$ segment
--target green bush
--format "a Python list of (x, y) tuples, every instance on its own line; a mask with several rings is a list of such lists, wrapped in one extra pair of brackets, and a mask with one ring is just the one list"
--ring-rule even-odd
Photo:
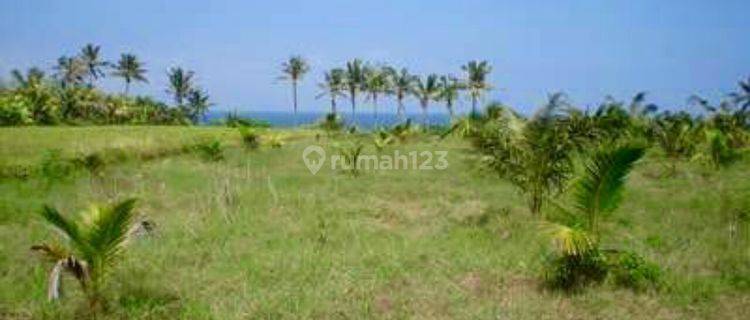
[(0, 126), (26, 125), (32, 123), (31, 113), (28, 107), (29, 103), (23, 96), (15, 94), (10, 94), (6, 95), (0, 95)]
[(50, 180), (59, 180), (68, 177), (72, 172), (74, 168), (72, 163), (63, 159), (61, 154), (61, 150), (57, 149), (51, 149), (46, 151), (46, 152), (42, 159), (40, 166), (40, 172), (42, 176)]
[(256, 131), (249, 127), (244, 126), (240, 126), (238, 129), (244, 146), (249, 149), (257, 149), (260, 144), (260, 136)]
[(570, 255), (552, 256), (546, 262), (544, 268), (544, 279), (547, 286), (554, 289), (562, 289), (568, 291), (573, 291), (581, 289), (589, 285), (601, 283), (606, 277), (608, 273), (608, 269), (605, 256), (599, 250), (593, 250), (579, 255)]
[(199, 143), (195, 146), (195, 150), (207, 161), (219, 161), (224, 159), (224, 146), (222, 146), (221, 142), (217, 140)]
[(99, 175), (105, 166), (105, 162), (102, 156), (98, 153), (92, 153), (88, 154), (80, 155), (73, 160), (74, 165), (78, 168), (82, 168), (86, 170), (93, 175)]
[(662, 269), (656, 264), (648, 261), (639, 255), (633, 252), (622, 252), (616, 254), (610, 267), (612, 278), (615, 285), (636, 290), (644, 290), (650, 288), (656, 288), (660, 285), (662, 276)]

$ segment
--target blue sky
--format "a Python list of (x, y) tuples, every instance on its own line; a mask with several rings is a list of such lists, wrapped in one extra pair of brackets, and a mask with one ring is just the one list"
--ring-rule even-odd
[[(89, 41), (103, 46), (105, 56), (113, 61), (123, 52), (134, 52), (146, 62), (150, 85), (136, 85), (132, 91), (165, 99), (166, 68), (177, 64), (196, 71), (200, 85), (208, 90), (219, 108), (249, 110), (288, 110), (291, 103), (288, 85), (277, 80), (281, 62), (292, 54), (302, 54), (313, 66), (301, 87), (302, 110), (317, 111), (328, 109), (327, 100), (314, 100), (323, 71), (354, 57), (406, 67), (416, 73), (449, 73), (460, 75), (460, 65), (471, 59), (486, 59), (495, 67), (490, 80), (496, 88), (488, 99), (498, 99), (526, 112), (543, 103), (548, 93), (563, 90), (580, 106), (594, 105), (609, 93), (625, 100), (639, 90), (649, 91), (651, 100), (666, 108), (680, 108), (690, 94), (697, 93), (716, 99), (734, 88), (737, 81), (750, 75), (750, 31), (750, 2), (737, 0), (703, 1), (688, 0), (574, 1), (442, 1), (196, 1), (192, 0), (172, 1), (142, 0), (114, 1), (0, 0), (0, 72), (6, 80), (10, 69), (37, 66), (49, 68), (60, 55), (73, 54)], [(122, 90), (121, 82), (110, 78), (101, 85), (110, 90)], [(433, 113), (445, 109), (434, 103)], [(385, 108), (395, 110), (391, 102)]]

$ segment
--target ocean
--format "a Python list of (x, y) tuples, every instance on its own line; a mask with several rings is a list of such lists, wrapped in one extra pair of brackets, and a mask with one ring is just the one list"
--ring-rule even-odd
[[(237, 115), (243, 118), (249, 118), (266, 121), (274, 127), (289, 127), (310, 125), (321, 122), (325, 117), (326, 113), (322, 112), (299, 112), (295, 118), (293, 112), (271, 111), (237, 111)], [(347, 125), (355, 124), (362, 129), (371, 129), (380, 126), (391, 126), (400, 122), (398, 116), (392, 113), (378, 114), (377, 117), (372, 113), (360, 113), (356, 114), (356, 121), (352, 121), (350, 113), (342, 112), (339, 114)], [(437, 113), (433, 114), (428, 114), (428, 123), (431, 125), (446, 125), (450, 124), (450, 115), (442, 113)], [(234, 111), (223, 111), (216, 110), (207, 112), (206, 123), (213, 123), (225, 119), (228, 113), (234, 113)], [(406, 118), (411, 119), (416, 124), (421, 124), (423, 120), (422, 114), (407, 114)]]

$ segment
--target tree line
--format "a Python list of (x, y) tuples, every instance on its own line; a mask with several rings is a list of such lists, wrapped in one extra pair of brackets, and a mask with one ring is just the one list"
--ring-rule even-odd
[[(405, 120), (405, 100), (411, 97), (418, 101), (423, 114), (423, 119), (426, 123), (428, 110), (431, 102), (443, 103), (451, 117), (455, 116), (454, 105), (462, 93), (466, 93), (472, 101), (472, 114), (476, 114), (482, 97), (491, 87), (487, 81), (492, 69), (487, 61), (470, 61), (461, 67), (465, 77), (461, 78), (451, 75), (440, 75), (432, 73), (424, 76), (411, 74), (406, 68), (398, 68), (384, 64), (371, 64), (355, 58), (341, 67), (337, 67), (324, 72), (323, 81), (317, 84), (321, 92), (315, 97), (319, 98), (326, 97), (330, 100), (331, 114), (338, 115), (338, 99), (348, 98), (351, 108), (352, 119), (356, 119), (358, 97), (371, 102), (376, 119), (380, 100), (390, 96), (395, 100), (397, 107), (396, 112), (400, 120)], [(289, 81), (292, 85), (293, 107), (295, 115), (298, 109), (297, 88), (299, 83), (310, 69), (308, 62), (302, 56), (296, 55), (282, 63), (282, 79)]]
[[(172, 97), (174, 105), (170, 105), (147, 96), (130, 96), (131, 85), (139, 83), (148, 83), (148, 72), (143, 62), (133, 53), (122, 53), (115, 63), (103, 58), (100, 45), (86, 44), (75, 56), (61, 56), (51, 68), (50, 75), (41, 68), (33, 67), (24, 72), (16, 69), (11, 71), (11, 83), (0, 86), (0, 125), (25, 125), (30, 124), (51, 125), (59, 123), (112, 124), (128, 123), (175, 124), (198, 123), (205, 115), (211, 104), (209, 95), (196, 84), (195, 72), (179, 67), (172, 67), (167, 71), (168, 85), (167, 91)], [(120, 78), (125, 83), (121, 94), (108, 94), (97, 87), (98, 81), (107, 77)]]

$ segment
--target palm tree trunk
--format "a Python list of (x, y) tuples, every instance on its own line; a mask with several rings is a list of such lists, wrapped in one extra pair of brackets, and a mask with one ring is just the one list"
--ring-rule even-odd
[(404, 98), (400, 97), (398, 99), (398, 108), (397, 113), (399, 121), (399, 122), (403, 122), (405, 120), (404, 117), (405, 109), (404, 111), (403, 99)]
[(352, 111), (351, 113), (351, 117), (352, 117), (351, 121), (355, 126), (356, 124), (356, 117), (355, 113), (356, 107), (356, 95), (354, 91), (351, 91), (350, 94), (350, 99)]
[(424, 129), (426, 129), (428, 124), (428, 116), (427, 112), (428, 106), (428, 102), (426, 101), (422, 101), (421, 104), (423, 112), (423, 123)]
[(374, 112), (375, 124), (376, 126), (379, 124), (378, 121), (378, 116), (377, 109), (378, 105), (377, 100), (377, 94), (373, 94), (373, 102)]
[(476, 111), (477, 99), (476, 95), (472, 95), (472, 116), (476, 116)]
[(127, 97), (128, 97), (130, 84), (130, 81), (126, 81), (126, 83), (124, 91), (124, 96)]
[(451, 102), (447, 102), (446, 105), (447, 108), (449, 113), (450, 119), (453, 120), (454, 118), (454, 112), (453, 107)]
[(336, 115), (337, 112), (336, 107), (336, 101), (335, 96), (332, 96), (331, 99), (331, 104), (332, 110), (331, 108), (332, 114)]
[(297, 83), (295, 79), (293, 82), (292, 80), (293, 96), (293, 105), (294, 111), (293, 109), (294, 117), (294, 121), (295, 127), (298, 123), (297, 122), (297, 107), (298, 109), (297, 100)]

